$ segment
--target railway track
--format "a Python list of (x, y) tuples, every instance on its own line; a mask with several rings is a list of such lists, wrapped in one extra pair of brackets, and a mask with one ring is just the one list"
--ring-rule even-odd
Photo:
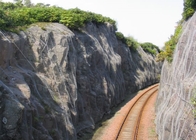
[(142, 132), (143, 127), (141, 123), (142, 117), (146, 118), (143, 115), (144, 108), (150, 98), (157, 93), (158, 89), (158, 84), (156, 84), (146, 89), (141, 92), (123, 107), (117, 115), (116, 114), (114, 119), (108, 128), (108, 129), (105, 130), (105, 134), (103, 134), (103, 136), (98, 139), (102, 140), (141, 140), (140, 135)]

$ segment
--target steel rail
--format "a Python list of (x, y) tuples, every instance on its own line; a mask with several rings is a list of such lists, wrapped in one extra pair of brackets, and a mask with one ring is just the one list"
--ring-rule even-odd
[(138, 131), (141, 118), (144, 106), (145, 106), (151, 96), (156, 92), (158, 91), (156, 90), (159, 90), (154, 88), (158, 87), (158, 84), (157, 84), (153, 86), (143, 92), (136, 100), (131, 106), (124, 119), (117, 134), (115, 139), (117, 140), (122, 132), (123, 132), (123, 127), (128, 119), (128, 117), (133, 108), (144, 95), (154, 89), (156, 89), (152, 92), (143, 105), (141, 109), (141, 111), (138, 118), (136, 125), (134, 127), (135, 129), (135, 133), (133, 135), (132, 140), (136, 140), (137, 139), (137, 135)]

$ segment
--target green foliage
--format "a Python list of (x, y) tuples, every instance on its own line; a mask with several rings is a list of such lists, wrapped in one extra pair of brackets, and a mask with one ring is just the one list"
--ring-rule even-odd
[(121, 40), (125, 37), (124, 36), (121, 32), (115, 32), (117, 39)]
[(188, 8), (182, 13), (184, 14), (182, 14), (184, 19), (186, 20), (192, 16), (194, 14), (195, 10), (192, 8)]
[(5, 2), (0, 2), (0, 9), (4, 11), (5, 10), (13, 10), (17, 8), (18, 8), (20, 7), (16, 4), (10, 2), (4, 3)]
[(173, 58), (173, 54), (178, 41), (182, 31), (182, 26), (180, 22), (179, 24), (176, 28), (174, 35), (173, 34), (170, 38), (165, 44), (163, 51), (160, 52), (158, 56), (158, 61), (162, 61), (166, 59), (168, 62), (172, 62)]
[(183, 12), (182, 16), (183, 14), (183, 19), (186, 20), (191, 17), (194, 13), (196, 9), (196, 0), (184, 0), (184, 7)]
[(90, 12), (83, 11), (77, 8), (73, 9), (72, 9), (65, 11), (61, 14), (61, 18), (60, 22), (67, 26), (68, 27), (73, 29), (77, 29), (84, 26), (85, 24), (85, 23), (89, 22), (93, 22), (99, 24), (106, 22), (108, 22), (115, 26), (116, 22), (113, 20), (107, 17), (105, 17), (99, 14), (97, 14)]
[(140, 44), (140, 45), (143, 49), (144, 51), (153, 55), (155, 55), (160, 52), (160, 51), (159, 47), (151, 43), (147, 42), (145, 43)]
[(46, 5), (42, 3), (38, 3), (34, 6), (37, 7), (46, 7)]
[[(23, 6), (22, 0), (15, 0), (16, 3), (12, 3), (8, 2), (9, 3), (0, 2), (0, 29), (12, 31), (14, 31), (17, 29), (22, 29), (26, 28), (29, 24), (44, 22), (42, 23), (49, 22), (58, 22), (63, 24), (69, 28), (74, 29), (79, 29), (84, 26), (87, 22), (92, 22), (98, 25), (107, 22), (111, 24), (116, 27), (116, 22), (108, 17), (106, 17), (102, 16), (102, 15), (84, 11), (77, 8), (66, 10), (62, 8), (59, 7), (46, 5), (42, 3), (39, 3), (35, 5), (32, 4), (30, 0), (24, 0), (24, 4)], [(117, 32), (116, 33), (117, 38), (127, 45), (130, 49), (135, 50), (139, 45), (139, 43), (132, 37), (124, 37), (123, 33)], [(152, 49), (145, 48), (148, 52), (155, 53)], [(44, 30), (46, 30), (44, 26), (40, 27)], [(154, 46), (151, 43), (150, 46)]]
[(193, 114), (196, 119), (196, 88), (194, 88), (192, 92), (193, 92), (193, 96), (191, 98), (191, 104), (193, 105), (194, 109), (192, 111)]
[(93, 22), (98, 24), (102, 24), (106, 22), (108, 22), (115, 26), (116, 22), (113, 20), (107, 17), (105, 17), (99, 14), (97, 14), (90, 12), (83, 11), (77, 8), (68, 10), (63, 9), (59, 7), (52, 6), (46, 5), (39, 3), (35, 5), (31, 4), (30, 0), (25, 0), (25, 5), (22, 4), (22, 1), (18, 0), (15, 2), (17, 3), (8, 3), (0, 2), (0, 29), (2, 29), (6, 30), (10, 28), (15, 28), (18, 26), (24, 26), (29, 25), (33, 23), (40, 22), (57, 22), (62, 23), (68, 27), (72, 29), (78, 29), (82, 27), (88, 22)]
[(11, 13), (9, 11), (5, 11), (1, 9), (0, 10), (0, 29), (7, 29), (7, 28), (12, 26), (13, 24), (13, 22), (11, 21), (13, 21), (11, 17), (6, 15)]
[(126, 37), (126, 43), (129, 48), (135, 51), (138, 47), (139, 45), (139, 43), (132, 37)]
[(68, 27), (73, 29), (77, 29), (84, 26), (85, 20), (86, 20), (85, 13), (84, 13), (78, 9), (72, 9), (68, 11), (65, 11), (62, 13), (60, 23), (62, 23)]
[(124, 36), (121, 32), (116, 32), (116, 35), (117, 39), (121, 40), (122, 42), (126, 44), (126, 38)]
[(165, 43), (164, 50), (161, 51), (158, 56), (158, 61), (162, 61), (166, 59), (168, 62), (172, 62), (173, 58), (173, 54), (176, 47), (176, 45), (181, 34), (182, 30), (182, 22), (189, 19), (194, 13), (196, 9), (196, 0), (184, 0), (184, 7), (182, 15), (183, 17), (181, 21), (179, 22), (177, 27), (176, 28), (174, 35), (171, 36), (169, 40)]
[(130, 49), (135, 50), (138, 48), (139, 44), (133, 37), (126, 37), (120, 32), (116, 32), (116, 35), (117, 39), (121, 40), (121, 41), (127, 45)]
[(0, 10), (0, 28), (5, 28), (7, 23), (6, 19), (5, 21), (6, 17), (5, 19), (6, 16), (3, 10)]

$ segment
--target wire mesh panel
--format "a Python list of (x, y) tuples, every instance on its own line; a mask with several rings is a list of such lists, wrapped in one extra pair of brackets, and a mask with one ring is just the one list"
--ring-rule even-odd
[(191, 101), (196, 93), (196, 51), (196, 13), (194, 16), (184, 24), (183, 31), (176, 48), (172, 64), (165, 61), (162, 69), (160, 87), (156, 106), (157, 118), (156, 116), (157, 131), (160, 140), (166, 140), (164, 139), (173, 140), (191, 140), (196, 139), (196, 128), (193, 111), (196, 109)]

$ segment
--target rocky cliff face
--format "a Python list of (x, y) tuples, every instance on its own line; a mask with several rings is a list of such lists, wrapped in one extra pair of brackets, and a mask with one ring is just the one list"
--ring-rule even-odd
[(83, 130), (88, 131), (93, 128), (96, 122), (101, 120), (104, 115), (110, 113), (110, 109), (115, 106), (123, 100), (126, 94), (130, 94), (144, 87), (157, 82), (157, 76), (160, 71), (160, 64), (156, 63), (151, 55), (145, 53), (140, 47), (135, 51), (130, 51), (128, 47), (120, 41), (116, 39), (114, 27), (109, 24), (96, 25), (91, 23), (87, 24), (81, 31), (72, 31), (60, 24), (54, 23), (46, 24), (44, 28), (34, 25), (29, 28), (24, 32), (17, 34), (6, 32), (0, 32), (0, 121), (0, 139), (33, 140), (57, 140), (75, 139), (82, 134)]
[(196, 123), (194, 114), (193, 114), (196, 110), (194, 106), (193, 100), (196, 100), (196, 41), (196, 13), (194, 16), (184, 24), (183, 31), (178, 43), (174, 54), (174, 58), (172, 64), (164, 63), (161, 74), (161, 79), (157, 102), (156, 110), (157, 114), (156, 120), (157, 128), (157, 132), (159, 136), (159, 140), (191, 140), (196, 139)]

